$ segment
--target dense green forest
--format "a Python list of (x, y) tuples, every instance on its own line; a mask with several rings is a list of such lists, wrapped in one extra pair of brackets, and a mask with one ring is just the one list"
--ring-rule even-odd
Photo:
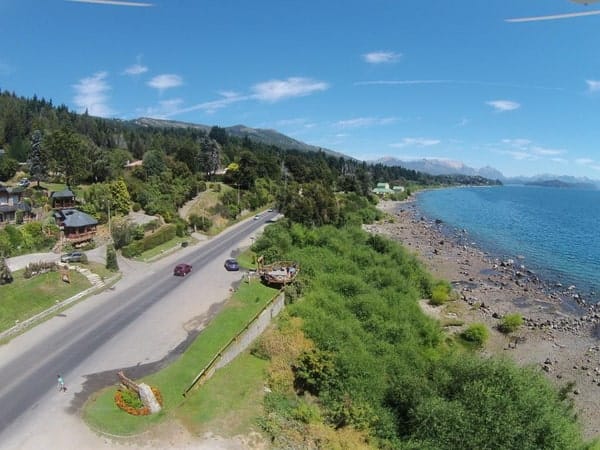
[(278, 448), (499, 449), (570, 449), (585, 448), (570, 400), (568, 384), (560, 393), (554, 389), (538, 370), (520, 368), (510, 361), (481, 358), (466, 346), (444, 334), (437, 321), (425, 316), (418, 305), (418, 299), (429, 298), (438, 284), (404, 248), (390, 240), (364, 232), (358, 225), (360, 221), (377, 219), (378, 215), (364, 200), (353, 198), (341, 210), (345, 226), (310, 227), (287, 220), (268, 228), (252, 250), (271, 259), (296, 260), (301, 268), (296, 285), (287, 288), (288, 307), (276, 330), (264, 336), (254, 350), (256, 355), (270, 360), (269, 381), (270, 392), (265, 398), (265, 415), (260, 423)]

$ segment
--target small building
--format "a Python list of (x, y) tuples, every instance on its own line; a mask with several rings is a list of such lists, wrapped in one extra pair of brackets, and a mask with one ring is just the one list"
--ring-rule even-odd
[(61, 228), (65, 240), (71, 243), (75, 244), (92, 240), (96, 234), (97, 220), (93, 217), (76, 209), (71, 209), (65, 208), (63, 209), (55, 210), (53, 214), (57, 224)]
[(56, 191), (51, 193), (50, 197), (53, 210), (54, 209), (74, 208), (77, 204), (75, 194), (68, 188), (61, 191)]
[(20, 187), (11, 188), (6, 186), (0, 185), (0, 225), (4, 225), (17, 222), (18, 215), (21, 215), (22, 221), (27, 222), (36, 218), (36, 214), (32, 210), (31, 206), (23, 201), (23, 196), (24, 188)]
[(378, 183), (376, 187), (372, 190), (372, 192), (379, 195), (390, 194), (394, 193), (394, 190), (390, 188), (389, 183), (385, 183), (381, 182), (382, 183)]

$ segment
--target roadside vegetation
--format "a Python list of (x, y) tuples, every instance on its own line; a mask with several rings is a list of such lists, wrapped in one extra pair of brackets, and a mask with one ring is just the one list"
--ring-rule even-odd
[[(507, 449), (584, 448), (578, 424), (566, 393), (558, 393), (537, 371), (519, 368), (509, 361), (485, 359), (446, 340), (438, 323), (423, 314), (417, 303), (420, 298), (429, 298), (444, 284), (436, 283), (413, 257), (397, 244), (380, 237), (375, 238), (354, 227), (337, 228), (331, 227), (311, 228), (286, 222), (268, 228), (253, 250), (299, 261), (302, 267), (300, 275), (301, 295), (286, 309), (291, 319), (279, 322), (278, 333), (283, 336), (289, 333), (290, 322), (314, 345), (290, 346), (289, 353), (294, 356), (287, 360), (264, 344), (260, 353), (270, 362), (269, 387), (273, 391), (265, 396), (265, 414), (261, 422), (264, 431), (273, 439), (275, 447), (288, 448), (297, 446), (339, 448), (348, 442), (382, 448), (457, 449), (503, 448)], [(471, 341), (483, 344), (487, 330), (473, 329), (468, 336)]]

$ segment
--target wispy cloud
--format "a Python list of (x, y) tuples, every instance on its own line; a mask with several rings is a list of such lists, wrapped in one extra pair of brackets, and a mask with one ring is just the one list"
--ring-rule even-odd
[(150, 7), (154, 5), (152, 3), (136, 2), (131, 1), (109, 0), (66, 0), (66, 1), (78, 3), (98, 4), (105, 5), (121, 6), (138, 7)]
[(160, 91), (172, 88), (177, 87), (183, 84), (183, 80), (179, 75), (173, 74), (162, 74), (152, 78), (147, 84), (147, 85)]
[(515, 139), (503, 139), (495, 151), (499, 153), (507, 155), (516, 160), (537, 160), (546, 158), (555, 162), (564, 161), (564, 159), (557, 156), (566, 153), (566, 150), (560, 149), (555, 149), (541, 146), (528, 139), (520, 138)]
[(272, 80), (256, 84), (252, 88), (254, 98), (264, 101), (275, 102), (288, 98), (306, 96), (319, 91), (323, 91), (329, 88), (328, 83), (308, 78), (298, 77), (291, 77), (284, 80)]
[(412, 138), (414, 137), (406, 137), (399, 142), (390, 144), (389, 146), (395, 148), (402, 148), (411, 146), (416, 147), (426, 147), (436, 145), (440, 143), (441, 141), (437, 139), (426, 138), (420, 137)]
[(588, 87), (588, 92), (592, 92), (591, 93), (600, 91), (600, 80), (586, 80), (586, 83)]
[(345, 120), (341, 120), (334, 123), (334, 126), (342, 128), (355, 128), (372, 126), (381, 125), (386, 125), (391, 124), (397, 121), (398, 119), (394, 117), (379, 118), (375, 117), (360, 117), (358, 118), (349, 119)]
[(419, 79), (415, 80), (383, 80), (361, 81), (353, 83), (356, 86), (369, 86), (373, 85), (392, 86), (430, 85), (444, 84), (453, 85), (485, 86), (490, 87), (498, 87), (522, 89), (547, 90), (554, 91), (563, 91), (565, 88), (536, 85), (523, 85), (510, 83), (482, 81), (476, 80), (462, 80), (440, 79)]
[[(242, 94), (237, 92), (224, 90), (219, 93), (221, 97), (215, 100), (208, 101), (185, 107), (167, 113), (168, 117), (174, 116), (195, 111), (203, 111), (210, 114), (233, 104), (246, 101), (253, 100), (267, 101), (273, 103), (287, 98), (304, 96), (309, 95), (315, 92), (324, 90), (329, 87), (327, 83), (306, 78), (291, 77), (286, 80), (272, 80), (254, 85), (251, 89), (252, 94)], [(152, 79), (148, 84), (158, 89), (163, 89), (181, 84), (181, 79), (175, 75), (162, 75)]]
[(184, 102), (182, 98), (172, 98), (174, 99), (163, 100), (159, 101), (157, 106), (147, 108), (138, 110), (138, 115), (142, 115), (148, 117), (163, 119), (168, 118), (172, 114), (180, 109)]
[(516, 102), (508, 100), (492, 100), (485, 103), (493, 108), (498, 112), (503, 112), (510, 111), (518, 109), (521, 105)]
[(95, 75), (81, 79), (78, 83), (73, 86), (75, 90), (76, 94), (74, 98), (74, 102), (80, 112), (88, 111), (89, 114), (93, 116), (107, 117), (113, 114), (113, 112), (107, 103), (108, 99), (107, 93), (111, 88), (106, 80), (108, 73), (104, 71), (93, 74)]
[(470, 123), (470, 120), (466, 118), (462, 118), (456, 125), (458, 127), (464, 127)]
[(576, 164), (585, 166), (594, 170), (599, 171), (600, 171), (600, 162), (592, 159), (590, 158), (579, 158), (575, 160)]
[(363, 58), (367, 63), (374, 64), (393, 63), (397, 61), (401, 58), (402, 54), (391, 51), (376, 51), (368, 53), (362, 55)]
[(147, 72), (148, 71), (148, 67), (137, 63), (126, 68), (123, 73), (127, 75), (133, 76), (142, 74)]

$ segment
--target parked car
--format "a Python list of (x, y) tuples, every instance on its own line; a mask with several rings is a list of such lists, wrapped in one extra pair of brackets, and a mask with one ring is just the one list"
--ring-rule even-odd
[(19, 186), (22, 187), (28, 187), (30, 185), (30, 181), (26, 178), (22, 178), (18, 183)]
[(83, 252), (72, 252), (62, 255), (61, 254), (60, 260), (61, 262), (66, 263), (81, 262), (85, 260), (86, 256)]
[(175, 266), (174, 271), (174, 276), (184, 276), (191, 272), (192, 270), (192, 265), (184, 263), (180, 263)]
[(260, 218), (260, 214), (259, 216), (258, 214), (254, 216), (254, 220), (259, 220)]
[(239, 265), (236, 259), (227, 259), (224, 264), (225, 269), (228, 271), (238, 271), (239, 269)]

